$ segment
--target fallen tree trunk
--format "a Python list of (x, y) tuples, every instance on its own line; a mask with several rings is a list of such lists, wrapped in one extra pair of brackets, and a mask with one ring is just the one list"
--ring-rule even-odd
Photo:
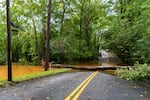
[(70, 68), (75, 69), (88, 70), (115, 70), (118, 68), (114, 66), (109, 67), (105, 66), (93, 66), (95, 67), (91, 66), (93, 67), (89, 66), (82, 66), (68, 65), (54, 64), (52, 64), (51, 67), (54, 68)]

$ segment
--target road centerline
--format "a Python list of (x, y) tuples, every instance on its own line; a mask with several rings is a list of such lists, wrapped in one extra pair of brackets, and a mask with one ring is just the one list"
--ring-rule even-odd
[(84, 85), (83, 86), (74, 97), (73, 100), (77, 100), (78, 98), (87, 86), (91, 81), (98, 73), (97, 71)]
[(75, 99), (74, 97), (73, 100), (77, 100), (77, 99), (86, 87), (90, 82), (96, 75), (98, 72), (97, 70), (96, 72), (94, 72), (88, 77), (79, 85), (75, 88), (76, 89), (72, 91), (69, 96), (64, 99), (66, 100), (70, 100), (74, 95)]

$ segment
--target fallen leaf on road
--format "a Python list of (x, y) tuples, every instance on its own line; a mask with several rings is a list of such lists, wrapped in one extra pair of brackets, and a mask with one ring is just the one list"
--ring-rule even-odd
[(143, 92), (146, 94), (147, 94), (147, 91)]
[(103, 84), (103, 86), (106, 86), (106, 84)]
[(51, 91), (55, 90), (53, 89), (55, 88), (51, 88)]
[(28, 97), (28, 100), (32, 100), (32, 97)]
[(111, 93), (112, 93), (112, 86), (110, 86), (108, 92)]
[(143, 95), (140, 95), (140, 97), (143, 97)]
[(121, 88), (125, 88), (125, 86), (121, 85)]
[(47, 100), (49, 100), (49, 97), (46, 97)]
[(91, 98), (92, 97), (88, 96), (88, 100), (91, 100)]
[(126, 93), (124, 94), (122, 95), (124, 96), (128, 96), (128, 94)]
[(134, 86), (131, 86), (131, 88), (138, 88), (140, 87), (136, 85), (132, 85)]

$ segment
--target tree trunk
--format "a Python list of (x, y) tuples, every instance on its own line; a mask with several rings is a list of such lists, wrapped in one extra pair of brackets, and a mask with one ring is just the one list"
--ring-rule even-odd
[(47, 19), (47, 24), (46, 37), (46, 46), (45, 59), (45, 70), (46, 72), (49, 68), (49, 62), (48, 64), (49, 60), (49, 55), (50, 51), (49, 53), (50, 47), (49, 48), (50, 44), (49, 46), (50, 42), (49, 44), (50, 40), (50, 33), (51, 27), (50, 26), (51, 12), (51, 6), (52, 0), (49, 0), (48, 6)]
[[(80, 27), (79, 40), (79, 53), (81, 53), (81, 46), (82, 34), (82, 23), (83, 11), (83, 4), (81, 0), (81, 4), (82, 3), (80, 10)], [(81, 62), (81, 56), (80, 54), (79, 59)]]
[(87, 17), (89, 15), (86, 15), (85, 22), (85, 38), (87, 45), (88, 48), (90, 46), (90, 42), (89, 29), (89, 21)]
[(7, 60), (8, 64), (8, 81), (12, 81), (12, 60), (11, 47), (11, 37), (10, 24), (10, 11), (9, 6), (10, 8), (9, 4), (10, 6), (10, 1), (8, 0), (6, 0), (6, 4), (7, 18), (7, 44), (8, 48), (7, 46), (7, 51), (8, 59), (7, 57), (8, 61)]
[(36, 28), (35, 21), (32, 15), (31, 17), (32, 21), (34, 30), (35, 38), (35, 43), (36, 55), (38, 58), (37, 60), (36, 58), (36, 63), (37, 65), (40, 59), (39, 49), (38, 45), (38, 41)]
[(66, 5), (65, 1), (61, 0), (63, 1), (63, 10), (62, 14), (61, 23), (60, 22), (61, 26), (60, 31), (60, 37), (63, 33), (63, 28), (64, 22), (64, 18), (66, 11)]

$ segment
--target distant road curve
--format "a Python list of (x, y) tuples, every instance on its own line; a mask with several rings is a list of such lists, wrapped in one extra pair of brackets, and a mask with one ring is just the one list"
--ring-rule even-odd
[(117, 57), (118, 56), (113, 53), (109, 52), (108, 52), (104, 50), (100, 50), (99, 53), (100, 53), (100, 57), (99, 58), (101, 64), (102, 62), (102, 66), (111, 66), (118, 65), (122, 64), (122, 61)]

